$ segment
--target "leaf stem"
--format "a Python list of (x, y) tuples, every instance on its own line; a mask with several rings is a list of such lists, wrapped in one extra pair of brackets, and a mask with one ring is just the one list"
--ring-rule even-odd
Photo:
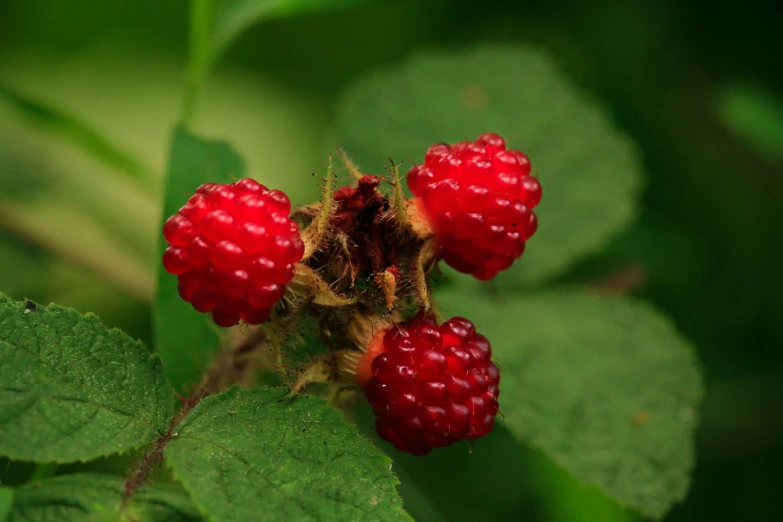
[(167, 432), (159, 437), (135, 468), (127, 477), (123, 483), (124, 495), (123, 506), (127, 505), (128, 500), (140, 487), (146, 483), (150, 475), (163, 459), (165, 447), (174, 438), (178, 436), (176, 429), (201, 401), (208, 396), (222, 391), (234, 384), (242, 381), (246, 372), (251, 368), (248, 354), (261, 347), (270, 344), (265, 329), (259, 328), (241, 342), (222, 352), (215, 358), (210, 366), (203, 375), (201, 381), (183, 401), (183, 406), (174, 414)]
[(281, 343), (278, 320), (276, 312), (273, 309), (271, 321), (264, 324), (260, 327), (265, 334), (268, 346), (275, 362), (276, 372), (280, 375), (284, 382), (288, 382), (288, 378), (282, 356)]
[(213, 18), (213, 0), (190, 0), (190, 21), (189, 56), (186, 70), (185, 85), (181, 117), (183, 125), (187, 128), (191, 128), (195, 120), (202, 88), (205, 80), (213, 61), (212, 46)]

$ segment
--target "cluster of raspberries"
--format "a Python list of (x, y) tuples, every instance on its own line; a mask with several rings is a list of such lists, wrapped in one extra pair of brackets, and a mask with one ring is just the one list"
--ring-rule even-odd
[[(500, 370), (491, 360), (491, 345), (466, 318), (453, 318), (440, 323), (431, 315), (420, 313), (410, 320), (395, 324), (386, 322), (360, 343), (362, 354), (352, 359), (354, 377), (375, 412), (378, 435), (402, 451), (423, 456), (433, 448), (482, 437), (492, 430), (498, 410)], [(215, 323), (226, 328), (240, 323), (259, 324), (266, 322), (297, 273), (297, 264), (302, 262), (306, 247), (298, 225), (290, 218), (291, 204), (284, 192), (271, 190), (250, 178), (227, 184), (205, 183), (162, 228), (168, 245), (162, 257), (165, 270), (177, 276), (179, 295), (199, 312), (210, 313)], [(524, 252), (526, 242), (537, 230), (537, 218), (533, 211), (541, 199), (541, 185), (531, 174), (530, 160), (524, 153), (507, 149), (504, 140), (496, 134), (484, 134), (474, 142), (432, 145), (427, 152), (423, 164), (412, 167), (406, 180), (414, 197), (406, 203), (408, 223), (418, 239), (435, 241), (438, 257), (457, 270), (485, 281), (511, 266)]]

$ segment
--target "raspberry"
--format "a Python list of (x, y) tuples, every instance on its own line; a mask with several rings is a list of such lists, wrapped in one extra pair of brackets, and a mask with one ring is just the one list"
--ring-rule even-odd
[(454, 145), (438, 144), (431, 146), (426, 153), (424, 164), (412, 166), (407, 178), (408, 185), (415, 197), (410, 201), (409, 212), (413, 226), (427, 235), (434, 233), (444, 261), (458, 271), (472, 275), (481, 281), (491, 279), (500, 271), (509, 268), (524, 251), (526, 242), (537, 230), (537, 218), (533, 210), (541, 200), (541, 185), (535, 177), (530, 176), (531, 168), (529, 158), (520, 151), (506, 149), (504, 140), (498, 135), (489, 133), (481, 136), (474, 142), (462, 142)]
[(444, 447), (463, 440), (472, 440), (488, 434), (493, 428), (498, 407), (499, 369), (490, 361), (491, 348), (487, 339), (476, 332), (473, 324), (465, 318), (454, 317), (439, 325), (432, 317), (418, 316), (407, 325), (393, 325), (376, 331), (356, 367), (356, 377), (376, 415), (376, 429), (381, 437), (403, 451), (416, 455), (426, 454), (434, 447)]
[(163, 234), (169, 245), (163, 255), (163, 265), (166, 271), (178, 276), (180, 296), (200, 312), (210, 312), (216, 324), (226, 327), (236, 325), (241, 319), (250, 324), (260, 324), (268, 319), (272, 308), (282, 297), (294, 274), (294, 264), (302, 258), (305, 249), (297, 224), (289, 219), (290, 201), (282, 191), (271, 190), (251, 179), (242, 179), (232, 184), (203, 184), (180, 210), (167, 220), (163, 228)]

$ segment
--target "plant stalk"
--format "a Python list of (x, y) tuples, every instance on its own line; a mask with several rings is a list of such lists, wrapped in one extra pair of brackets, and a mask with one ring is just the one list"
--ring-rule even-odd
[(185, 85), (181, 117), (182, 123), (186, 129), (191, 129), (195, 121), (202, 89), (207, 75), (212, 64), (213, 0), (191, 0), (190, 7), (190, 20), (189, 57), (186, 70)]

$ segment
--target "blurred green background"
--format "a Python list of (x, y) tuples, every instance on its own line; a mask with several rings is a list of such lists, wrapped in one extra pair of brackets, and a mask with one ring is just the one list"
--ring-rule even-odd
[[(603, 252), (574, 269), (568, 279), (597, 279), (655, 302), (698, 347), (707, 385), (697, 442), (698, 463), (689, 497), (666, 516), (666, 520), (782, 520), (783, 454), (783, 276), (783, 75), (779, 21), (769, 12), (773, 4), (753, 0), (745, 3), (614, 0), (557, 3), (506, 1), (487, 2), (410, 0), (365, 3), (357, 7), (272, 21), (252, 27), (227, 53), (208, 83), (196, 129), (204, 135), (229, 140), (248, 161), (248, 171), (263, 182), (287, 191), (296, 204), (315, 199), (318, 187), (309, 173), (323, 172), (326, 154), (336, 145), (329, 131), (339, 91), (366, 70), (396, 62), (422, 48), (461, 48), (477, 42), (526, 42), (544, 47), (577, 84), (600, 97), (619, 126), (639, 142), (648, 178), (641, 217)], [(0, 4), (0, 212), (0, 290), (12, 296), (62, 304), (97, 313), (107, 323), (150, 342), (150, 302), (154, 285), (160, 188), (171, 127), (178, 117), (187, 41), (187, 2), (59, 0), (3, 0)], [(507, 432), (497, 431), (498, 453), (473, 457), (451, 450), (428, 459), (426, 466), (406, 458), (399, 459), (403, 495), (422, 520), (480, 518), (481, 511), (454, 509), (446, 477), (455, 473), (485, 473), (494, 495), (464, 504), (494, 503), (490, 513), (524, 521), (633, 520), (634, 516), (578, 484), (532, 450), (512, 457), (501, 452)], [(143, 180), (141, 184), (58, 137), (57, 128), (10, 102), (16, 92), (79, 117), (140, 160), (129, 169)]]

